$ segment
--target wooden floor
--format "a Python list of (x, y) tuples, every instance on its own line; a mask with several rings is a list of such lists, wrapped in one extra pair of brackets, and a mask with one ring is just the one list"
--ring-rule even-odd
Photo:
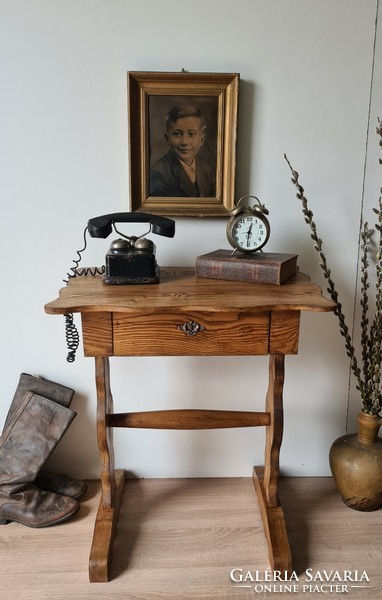
[[(366, 571), (371, 582), (348, 582), (343, 594), (350, 600), (382, 599), (382, 510), (372, 513), (360, 513), (347, 508), (338, 496), (331, 478), (288, 478), (280, 481), (280, 495), (284, 509), (295, 568), (300, 581), (294, 581), (297, 591), (292, 592), (281, 587), (286, 583), (276, 582), (276, 590), (264, 592), (262, 587), (270, 582), (234, 582), (229, 578), (233, 568), (261, 576), (268, 567), (267, 551), (252, 479), (203, 479), (129, 480), (126, 485), (113, 557), (112, 580), (108, 583), (88, 583), (87, 564), (100, 486), (98, 482), (89, 482), (89, 488), (81, 503), (81, 510), (72, 520), (52, 528), (36, 530), (12, 523), (0, 527), (0, 600), (180, 600), (187, 599), (252, 600), (256, 598), (282, 598), (307, 599), (312, 592), (318, 599), (324, 595), (313, 587), (324, 583), (320, 581), (309, 581), (305, 570), (320, 571)], [(339, 596), (334, 591), (325, 594), (325, 598)], [(350, 587), (354, 585), (365, 585), (369, 587)]]

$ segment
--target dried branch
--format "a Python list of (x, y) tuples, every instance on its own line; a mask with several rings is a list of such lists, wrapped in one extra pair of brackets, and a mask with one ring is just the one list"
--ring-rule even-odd
[[(323, 244), (317, 233), (317, 228), (313, 218), (313, 213), (309, 208), (307, 199), (304, 194), (304, 189), (299, 181), (299, 174), (293, 168), (286, 155), (283, 155), (292, 172), (292, 182), (297, 190), (297, 197), (301, 202), (305, 222), (309, 225), (314, 247), (318, 254), (320, 259), (319, 265), (328, 284), (327, 290), (332, 300), (336, 305), (334, 312), (338, 319), (341, 334), (344, 338), (346, 351), (350, 361), (350, 365), (356, 379), (356, 387), (360, 391), (363, 412), (378, 415), (382, 408), (382, 375), (381, 371), (382, 351), (382, 200), (380, 196), (378, 208), (372, 210), (377, 214), (377, 222), (374, 229), (378, 232), (377, 251), (375, 258), (375, 313), (371, 323), (369, 318), (370, 304), (370, 289), (369, 268), (372, 255), (373, 236), (375, 232), (369, 228), (367, 222), (363, 224), (361, 235), (361, 300), (361, 325), (362, 370), (359, 368), (353, 341), (349, 331), (335, 285), (323, 251)], [(382, 150), (382, 123), (378, 118), (377, 132), (379, 139), (379, 145)], [(382, 164), (382, 159), (379, 157), (379, 164)]]

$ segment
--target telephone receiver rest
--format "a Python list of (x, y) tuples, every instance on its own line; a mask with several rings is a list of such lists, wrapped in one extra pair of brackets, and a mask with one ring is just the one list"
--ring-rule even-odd
[(140, 212), (124, 212), (120, 213), (114, 213), (92, 218), (88, 221), (88, 230), (91, 237), (102, 238), (107, 238), (112, 231), (112, 225), (115, 223), (150, 223), (151, 227), (152, 233), (170, 238), (174, 237), (175, 231), (175, 222), (168, 218)]

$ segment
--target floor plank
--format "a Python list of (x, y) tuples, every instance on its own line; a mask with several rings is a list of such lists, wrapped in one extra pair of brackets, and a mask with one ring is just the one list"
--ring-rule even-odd
[[(230, 579), (230, 571), (235, 568), (263, 577), (268, 567), (267, 548), (251, 477), (234, 479), (199, 479), (127, 480), (122, 503), (118, 530), (114, 546), (111, 581), (107, 583), (88, 583), (88, 560), (100, 488), (99, 482), (91, 481), (87, 492), (81, 502), (81, 510), (72, 520), (52, 528), (37, 530), (13, 523), (0, 527), (0, 600), (189, 600), (248, 600), (258, 598), (288, 597), (291, 593), (281, 588), (263, 592), (265, 585), (283, 586), (286, 582), (235, 582)], [(369, 587), (355, 588), (356, 582), (347, 582), (347, 596), (352, 600), (382, 598), (382, 546), (381, 542), (382, 512), (360, 513), (345, 506), (339, 497), (331, 478), (287, 478), (280, 481), (280, 493), (288, 531), (295, 571), (299, 579), (293, 598), (306, 599), (313, 590), (302, 586), (324, 585), (322, 581), (308, 581), (310, 572), (337, 571), (366, 571), (370, 580), (358, 583)]]

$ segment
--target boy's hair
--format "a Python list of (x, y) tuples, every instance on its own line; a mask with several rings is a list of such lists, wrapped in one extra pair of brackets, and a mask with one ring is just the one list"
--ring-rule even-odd
[(171, 108), (166, 117), (166, 129), (168, 130), (169, 123), (175, 123), (178, 119), (186, 117), (197, 117), (201, 119), (203, 130), (206, 126), (204, 116), (202, 111), (196, 104), (188, 103), (184, 104), (175, 105)]

